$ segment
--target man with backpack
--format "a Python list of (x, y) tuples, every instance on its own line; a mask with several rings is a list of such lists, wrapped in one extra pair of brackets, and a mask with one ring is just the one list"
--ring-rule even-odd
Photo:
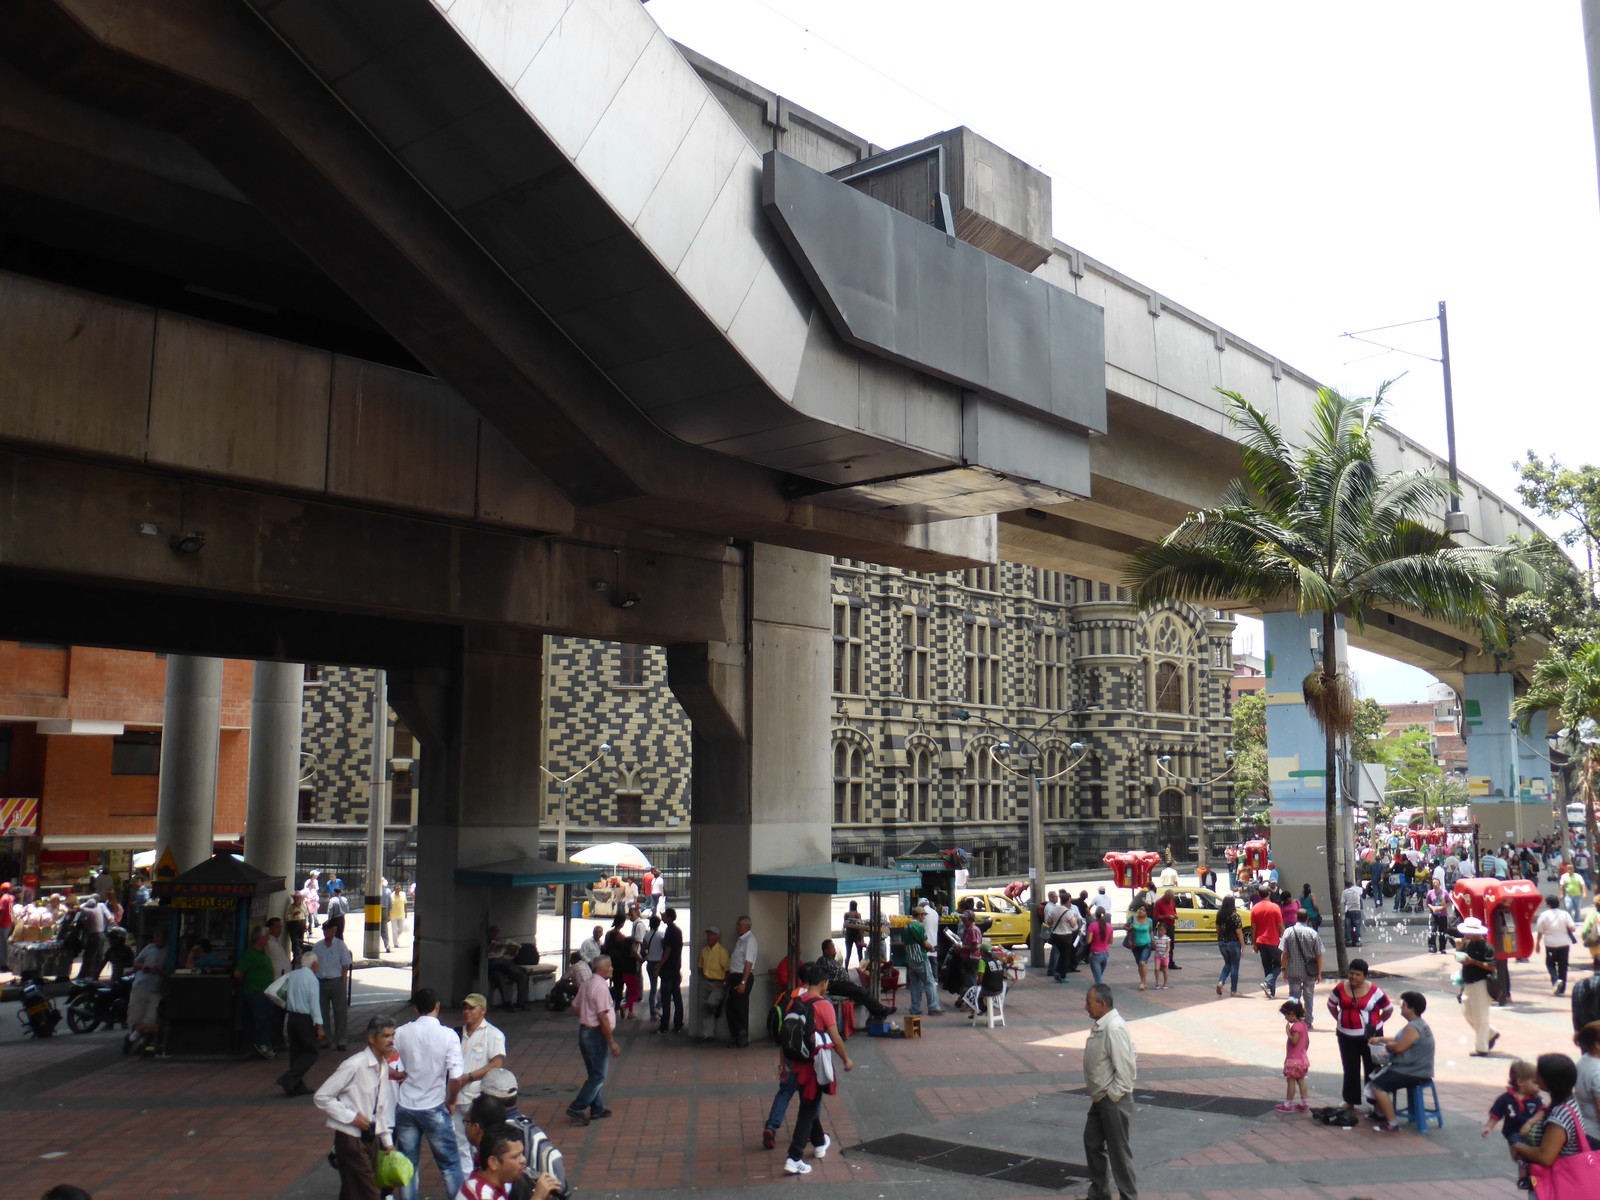
[(837, 1090), (832, 1058), (836, 1051), (846, 1072), (854, 1067), (838, 1033), (834, 1009), (824, 996), (828, 978), (826, 970), (815, 962), (800, 966), (799, 975), (804, 988), (786, 1007), (779, 1035), (779, 1063), (780, 1083), (792, 1074), (801, 1103), (783, 1170), (785, 1174), (804, 1175), (812, 1170), (803, 1157), (807, 1141), (813, 1146), (815, 1158), (825, 1158), (833, 1140), (823, 1132), (820, 1115), (824, 1096)]
[(492, 1069), (482, 1080), (482, 1096), (501, 1101), (505, 1105), (503, 1122), (516, 1128), (522, 1136), (526, 1162), (524, 1174), (518, 1179), (511, 1182), (508, 1194), (510, 1200), (532, 1200), (540, 1176), (554, 1176), (560, 1184), (552, 1194), (563, 1198), (567, 1190), (567, 1179), (563, 1156), (540, 1127), (517, 1109), (518, 1083), (516, 1075), (505, 1067)]

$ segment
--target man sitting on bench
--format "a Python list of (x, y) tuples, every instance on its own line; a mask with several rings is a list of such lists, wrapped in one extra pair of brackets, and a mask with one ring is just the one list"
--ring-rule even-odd
[(828, 974), (826, 993), (832, 997), (853, 1002), (865, 1006), (873, 1020), (883, 1020), (891, 1010), (879, 1002), (872, 1000), (867, 990), (850, 977), (850, 972), (839, 957), (834, 942), (829, 938), (821, 943), (822, 954), (817, 962)]
[[(517, 962), (522, 946), (514, 941), (501, 938), (498, 926), (490, 926), (488, 930), (487, 973), (487, 988), (491, 996), (498, 988), (503, 1008), (513, 1007), (510, 997), (514, 989), (516, 995), (515, 1008), (520, 1011), (529, 1009), (529, 976)], [(537, 961), (537, 952), (535, 948), (533, 961)]]

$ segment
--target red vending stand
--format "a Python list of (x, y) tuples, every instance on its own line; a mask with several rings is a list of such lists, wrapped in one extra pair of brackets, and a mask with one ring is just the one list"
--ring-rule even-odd
[(1120, 888), (1130, 886), (1129, 880), (1132, 874), (1131, 854), (1120, 852), (1108, 852), (1104, 855), (1103, 862), (1112, 870), (1114, 886)]
[(1452, 893), (1452, 902), (1462, 918), (1477, 917), (1490, 929), (1489, 941), (1499, 959), (1525, 959), (1532, 956), (1534, 948), (1533, 922), (1543, 902), (1536, 884), (1526, 880), (1499, 880), (1487, 878), (1468, 878), (1457, 881)]
[(1102, 860), (1112, 870), (1115, 887), (1149, 888), (1152, 875), (1162, 861), (1162, 855), (1156, 852), (1107, 852)]
[(1245, 842), (1244, 847), (1245, 865), (1254, 872), (1266, 869), (1269, 864), (1269, 842), (1263, 839), (1258, 839)]

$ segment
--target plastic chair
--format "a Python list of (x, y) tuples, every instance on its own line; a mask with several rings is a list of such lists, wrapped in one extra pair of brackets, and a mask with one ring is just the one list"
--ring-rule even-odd
[[(1439, 1128), (1443, 1127), (1443, 1121), (1436, 1088), (1432, 1081), (1426, 1084), (1413, 1086), (1395, 1095), (1396, 1119), (1411, 1119), (1419, 1132), (1427, 1132), (1428, 1120), (1431, 1116)], [(1432, 1098), (1432, 1108), (1427, 1107), (1425, 1092)], [(1402, 1093), (1406, 1099), (1406, 1105), (1403, 1109), (1399, 1103)]]
[(971, 1017), (975, 1024), (978, 1020), (986, 1018), (990, 1029), (994, 1028), (997, 1021), (1002, 1026), (1006, 1025), (1004, 1009), (1006, 993), (1009, 989), (1009, 984), (1005, 984), (999, 993), (984, 993), (978, 987), (970, 988), (965, 998), (973, 1010)]

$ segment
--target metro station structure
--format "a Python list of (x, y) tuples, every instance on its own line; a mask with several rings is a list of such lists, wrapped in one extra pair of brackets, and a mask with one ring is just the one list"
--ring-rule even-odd
[[(782, 898), (750, 889), (751, 875), (830, 859), (829, 555), (924, 572), (988, 568), (1000, 559), (1115, 586), (1128, 553), (1216, 498), (1239, 462), (1215, 387), (1242, 391), (1290, 432), (1303, 424), (1317, 385), (1269, 353), (1053, 238), (1048, 178), (964, 128), (883, 149), (682, 51), (635, 0), (15, 0), (0, 13), (0, 638), (158, 650), (169, 654), (158, 835), (183, 870), (210, 852), (220, 658), (255, 659), (245, 853), (273, 873), (292, 867), (301, 663), (348, 663), (385, 669), (391, 701), (419, 742), (419, 882), (430, 900), (416, 950), (417, 980), (459, 996), (476, 980), (483, 927), (531, 928), (531, 890), (456, 881), (458, 873), (540, 854), (542, 636), (554, 633), (665, 647), (670, 687), (693, 723), (692, 909), (704, 919), (782, 927)], [(1469, 768), (1514, 803), (1547, 764), (1521, 758), (1506, 721), (1519, 663), (1498, 671), (1467, 633), (1392, 611), (1371, 622), (1358, 643), (1429, 670), (1480, 706)], [(1282, 828), (1322, 809), (1321, 741), (1298, 700), (1312, 625), (1293, 613), (1266, 613), (1271, 757)], [(1496, 544), (1529, 529), (1510, 506), (1463, 477), (1467, 539)], [(1445, 469), (1427, 448), (1385, 429), (1377, 452), (1385, 469)], [(821, 937), (821, 900), (804, 900), (805, 942)]]

